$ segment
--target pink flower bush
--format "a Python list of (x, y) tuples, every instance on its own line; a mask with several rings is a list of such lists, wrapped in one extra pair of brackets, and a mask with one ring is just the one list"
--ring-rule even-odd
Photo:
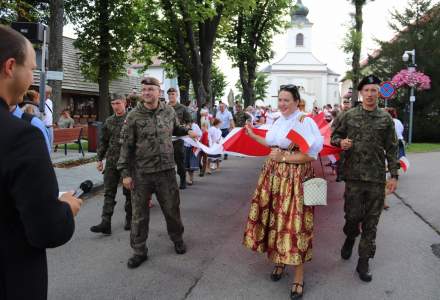
[(414, 87), (418, 90), (427, 90), (431, 88), (431, 81), (430, 77), (421, 72), (415, 71), (410, 71), (406, 69), (403, 69), (393, 77), (392, 82), (395, 86), (397, 88), (399, 88), (403, 86)]

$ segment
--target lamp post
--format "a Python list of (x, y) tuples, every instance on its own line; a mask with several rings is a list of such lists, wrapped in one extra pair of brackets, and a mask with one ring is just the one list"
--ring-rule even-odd
[[(412, 144), (413, 124), (413, 107), (415, 100), (416, 102), (415, 91), (415, 86), (411, 87), (410, 98), (410, 112), (409, 125), (408, 144)], [(416, 68), (416, 56), (415, 49), (409, 51), (405, 51), (402, 57), (402, 58), (404, 62), (408, 62), (411, 54), (412, 62), (408, 67), (408, 70), (410, 73), (415, 72)]]

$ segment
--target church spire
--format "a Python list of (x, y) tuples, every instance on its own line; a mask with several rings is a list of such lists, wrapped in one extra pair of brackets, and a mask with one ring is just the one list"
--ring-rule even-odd
[(291, 11), (291, 21), (292, 25), (299, 24), (306, 24), (310, 23), (307, 17), (309, 13), (309, 9), (302, 3), (302, 0), (297, 0), (296, 4), (294, 6)]

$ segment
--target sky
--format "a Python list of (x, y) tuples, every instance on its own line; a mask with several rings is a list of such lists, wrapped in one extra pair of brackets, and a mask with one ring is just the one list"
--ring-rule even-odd
[[(313, 23), (312, 50), (315, 56), (323, 63), (327, 63), (329, 68), (343, 76), (350, 67), (347, 64), (347, 56), (340, 48), (347, 29), (346, 25), (350, 20), (350, 14), (355, 10), (350, 0), (302, 0), (303, 4), (309, 8), (309, 12), (308, 19)], [(362, 58), (367, 57), (367, 54), (378, 48), (373, 39), (388, 40), (394, 36), (394, 32), (389, 28), (388, 23), (390, 20), (390, 10), (398, 9), (399, 11), (408, 6), (409, 0), (376, 0), (367, 2), (363, 12), (364, 21), (363, 30), (363, 39)], [(233, 69), (227, 56), (223, 53), (216, 64), (222, 66), (222, 70), (227, 77), (228, 86), (225, 92), (225, 98), (231, 88), (235, 90), (234, 86), (239, 77), (237, 69)], [(277, 61), (285, 54), (287, 42), (284, 36), (281, 34), (274, 37), (273, 46), (275, 53), (274, 59), (270, 62), (261, 64), (262, 67)], [(65, 35), (71, 37), (75, 37), (72, 25), (67, 25), (64, 30)], [(433, 3), (438, 3), (440, 0), (434, 0)]]

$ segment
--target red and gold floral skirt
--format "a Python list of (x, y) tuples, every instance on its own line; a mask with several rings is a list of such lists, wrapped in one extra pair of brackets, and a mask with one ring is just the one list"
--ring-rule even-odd
[(262, 253), (267, 252), (268, 257), (272, 262), (290, 265), (299, 265), (312, 259), (313, 224), (314, 214), (313, 207), (303, 205), (303, 191), (302, 184), (305, 178), (313, 177), (314, 173), (311, 163), (299, 164), (278, 163), (268, 158), (264, 165), (253, 197), (245, 230), (243, 243), (246, 248)]

